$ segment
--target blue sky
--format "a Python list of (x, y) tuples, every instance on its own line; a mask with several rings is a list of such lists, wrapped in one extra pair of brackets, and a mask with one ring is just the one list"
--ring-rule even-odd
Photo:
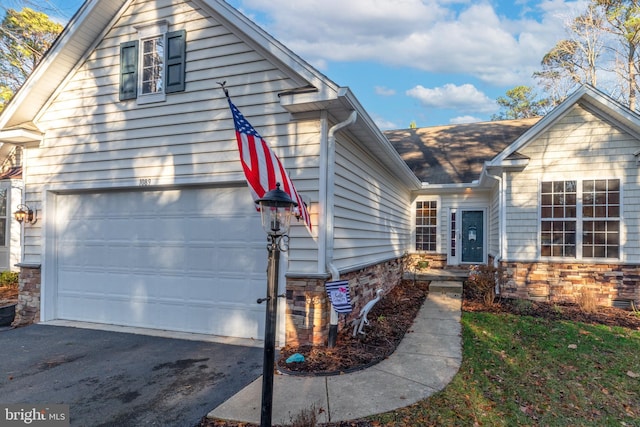
[[(419, 127), (488, 120), (499, 110), (494, 100), (516, 85), (535, 85), (530, 75), (538, 70), (541, 58), (559, 40), (565, 37), (565, 23), (585, 8), (585, 0), (278, 0), (226, 0), (339, 85), (349, 86), (381, 129), (407, 128), (413, 120)], [(34, 8), (48, 8), (49, 16), (59, 16), (61, 21), (70, 18), (83, 0), (40, 0)], [(25, 0), (2, 0), (3, 7), (29, 3)]]

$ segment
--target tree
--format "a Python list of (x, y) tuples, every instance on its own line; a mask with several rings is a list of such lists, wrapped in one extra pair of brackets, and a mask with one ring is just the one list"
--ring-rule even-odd
[(531, 87), (521, 85), (507, 91), (505, 97), (498, 97), (496, 101), (504, 110), (499, 113), (492, 116), (491, 120), (519, 119), (534, 117), (544, 115), (547, 104), (547, 100), (536, 100), (536, 95)]
[(617, 38), (620, 48), (616, 53), (621, 66), (618, 70), (618, 74), (627, 90), (627, 101), (630, 109), (635, 112), (637, 93), (639, 89), (637, 77), (639, 72), (638, 67), (638, 63), (640, 51), (640, 0), (593, 0), (596, 4), (603, 8), (606, 19), (608, 23), (606, 29)]
[(574, 90), (583, 83), (587, 83), (595, 87), (597, 83), (599, 60), (604, 49), (603, 29), (605, 21), (601, 8), (594, 4), (590, 4), (584, 13), (571, 20), (568, 29), (568, 38), (559, 41), (542, 59), (542, 71), (534, 73), (534, 77), (549, 96), (549, 101), (552, 106), (559, 104)]
[(63, 29), (62, 25), (52, 22), (46, 14), (28, 8), (24, 8), (19, 12), (13, 9), (9, 9), (0, 25), (0, 111), (2, 110), (10, 98), (20, 87), (31, 73)]

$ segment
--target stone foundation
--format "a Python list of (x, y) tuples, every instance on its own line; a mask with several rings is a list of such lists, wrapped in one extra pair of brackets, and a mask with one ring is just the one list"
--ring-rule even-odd
[[(286, 288), (286, 343), (294, 345), (310, 344), (315, 345), (326, 345), (330, 319), (330, 307), (324, 284), (326, 280), (318, 279), (300, 279), (288, 278)], [(350, 327), (350, 321), (357, 316), (364, 305), (375, 297), (376, 290), (382, 288), (386, 293), (400, 282), (405, 264), (405, 258), (400, 258), (344, 274), (340, 278), (349, 281), (350, 293), (354, 309), (348, 316), (340, 315), (339, 328)], [(38, 322), (40, 318), (41, 278), (41, 270), (39, 266), (35, 267), (21, 266), (19, 277), (19, 295), (14, 326), (22, 326)]]
[[(308, 344), (316, 346), (326, 345), (328, 334), (330, 318), (330, 305), (325, 288), (325, 280), (309, 279), (287, 279), (286, 324), (286, 344), (291, 345), (301, 345)], [(404, 267), (403, 259), (397, 259), (341, 275), (341, 280), (348, 280), (353, 307), (353, 311), (348, 315), (340, 314), (338, 328), (351, 328), (350, 321), (357, 316), (364, 305), (375, 297), (376, 290), (382, 288), (386, 293), (400, 282)]]
[(406, 256), (406, 271), (413, 271), (424, 270), (424, 268), (419, 268), (424, 266), (424, 263), (428, 263), (428, 268), (433, 269), (441, 269), (447, 266), (447, 254), (423, 253), (413, 253)]
[(640, 302), (640, 265), (550, 263), (552, 262), (536, 263), (503, 262), (504, 279), (501, 289), (501, 295), (507, 297), (554, 301), (559, 302), (575, 302), (585, 294), (594, 298), (599, 306), (612, 306), (614, 301), (625, 300), (634, 300), (637, 306)]
[(40, 318), (40, 297), (41, 271), (40, 267), (27, 267), (21, 266), (19, 274), (19, 288), (18, 303), (16, 307), (16, 316), (12, 326), (23, 326), (38, 322)]

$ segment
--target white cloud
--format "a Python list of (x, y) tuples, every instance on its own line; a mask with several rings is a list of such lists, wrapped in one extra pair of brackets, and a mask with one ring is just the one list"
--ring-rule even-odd
[(458, 86), (454, 84), (445, 84), (444, 86), (433, 88), (426, 88), (421, 85), (416, 86), (406, 92), (407, 95), (418, 100), (426, 107), (441, 109), (455, 109), (464, 112), (491, 113), (497, 111), (498, 107), (496, 103), (486, 95), (470, 84), (465, 84)]
[(313, 63), (320, 59), (326, 61), (372, 61), (395, 66), (409, 66), (428, 72), (471, 74), (485, 82), (498, 86), (521, 84), (530, 80), (532, 72), (538, 69), (540, 60), (559, 38), (564, 36), (564, 22), (570, 14), (570, 10), (578, 4), (584, 4), (584, 0), (543, 0), (528, 4), (527, 9), (536, 12), (508, 18), (498, 14), (489, 2), (474, 3), (444, 0), (310, 0), (293, 2), (289, 0), (235, 0), (247, 8), (257, 10), (266, 15), (266, 28), (292, 50)]
[(396, 94), (396, 90), (392, 89), (382, 86), (375, 86), (374, 90), (377, 95), (384, 96), (392, 96)]
[(375, 123), (378, 127), (379, 129), (384, 130), (397, 129), (399, 128), (395, 122), (385, 119), (379, 115), (373, 114), (372, 113), (372, 117)]
[(483, 121), (483, 119), (468, 115), (464, 115), (466, 116), (460, 116), (452, 118), (449, 120), (450, 124), (462, 124), (479, 122)]

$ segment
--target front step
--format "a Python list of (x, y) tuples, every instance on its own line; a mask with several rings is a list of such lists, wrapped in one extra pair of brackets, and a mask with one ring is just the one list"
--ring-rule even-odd
[(429, 293), (437, 293), (454, 294), (461, 295), (463, 290), (463, 281), (436, 280), (429, 283)]
[(469, 269), (429, 269), (418, 272), (408, 271), (404, 273), (404, 279), (408, 280), (425, 281), (464, 281), (468, 279), (469, 275)]

